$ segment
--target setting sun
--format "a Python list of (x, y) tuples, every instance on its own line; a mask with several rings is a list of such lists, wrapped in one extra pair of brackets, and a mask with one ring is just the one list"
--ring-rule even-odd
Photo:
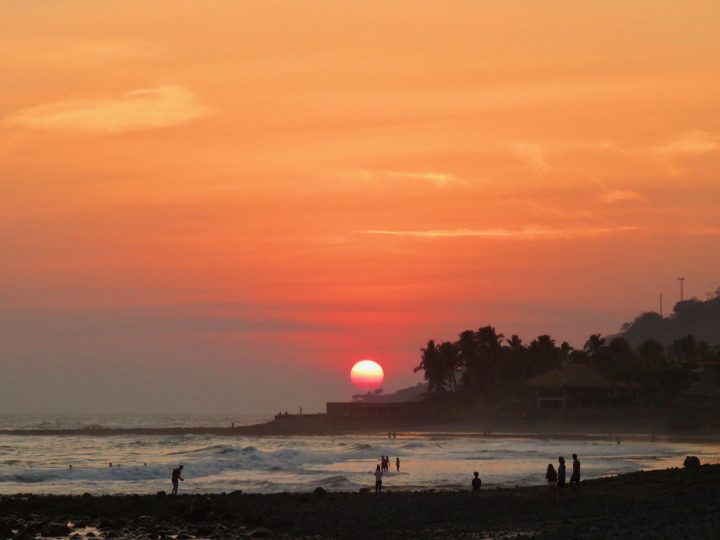
[(361, 360), (354, 365), (351, 370), (351, 380), (354, 385), (362, 389), (374, 389), (380, 386), (384, 379), (384, 373), (382, 367), (376, 362), (372, 360)]

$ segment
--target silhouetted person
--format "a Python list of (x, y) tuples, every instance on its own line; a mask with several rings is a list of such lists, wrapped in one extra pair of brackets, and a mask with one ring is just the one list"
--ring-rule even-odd
[(393, 432), (393, 438), (394, 440), (397, 436), (397, 433), (395, 432)]
[(399, 472), (400, 470), (400, 459), (398, 456), (396, 459), (396, 471)]
[(479, 472), (474, 472), (474, 479), (473, 477), (471, 484), (473, 493), (474, 492), (480, 492), (482, 483), (480, 478), (479, 477)]
[(557, 484), (558, 488), (564, 488), (566, 485), (566, 469), (565, 460), (563, 456), (558, 458), (559, 465), (557, 471), (558, 479)]
[(546, 474), (546, 478), (548, 487), (548, 500), (553, 501), (557, 499), (557, 482), (558, 480), (557, 473), (551, 462), (547, 468)]
[(73, 469), (73, 465), (71, 464), (69, 464), (69, 470), (72, 470)]
[(377, 465), (376, 469), (374, 473), (375, 481), (375, 493), (377, 494), (381, 493), (382, 487), (382, 481), (383, 473), (381, 469), (380, 470), (380, 465)]
[(575, 490), (576, 496), (579, 492), (579, 488), (581, 479), (581, 464), (576, 454), (572, 454), (573, 459), (572, 474), (571, 473), (570, 484), (575, 484)]
[(111, 461), (109, 464), (109, 467), (112, 467), (113, 465)]
[(184, 481), (181, 475), (183, 467), (181, 464), (179, 467), (172, 470), (172, 474), (171, 479), (173, 488), (172, 489), (172, 495), (177, 495), (178, 489), (178, 481)]

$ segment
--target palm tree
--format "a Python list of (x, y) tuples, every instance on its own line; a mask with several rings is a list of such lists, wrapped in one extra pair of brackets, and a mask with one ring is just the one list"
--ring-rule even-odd
[(560, 364), (560, 349), (555, 345), (555, 341), (548, 335), (541, 335), (530, 343), (529, 352), (533, 359), (533, 363), (539, 372), (547, 371), (556, 367)]
[(605, 347), (606, 340), (599, 333), (591, 335), (584, 345), (584, 349), (592, 360), (598, 360), (604, 351)]
[(574, 350), (572, 346), (566, 341), (564, 340), (560, 346), (560, 355), (562, 363), (569, 363), (571, 356), (571, 354)]
[(457, 345), (454, 343), (447, 341), (440, 344), (438, 348), (438, 351), (445, 375), (445, 381), (449, 383), (450, 387), (453, 392), (457, 392), (457, 386), (456, 373), (460, 365), (460, 357)]
[(665, 350), (662, 344), (654, 340), (646, 340), (637, 347), (637, 351), (643, 370), (646, 374), (652, 374), (664, 368), (666, 361), (665, 354)]
[(699, 365), (701, 347), (692, 335), (688, 335), (672, 342), (668, 350), (668, 355), (676, 365), (692, 369)]
[(419, 365), (414, 368), (414, 373), (421, 370), (424, 370), (424, 378), (428, 383), (428, 393), (444, 390), (445, 373), (438, 347), (433, 340), (429, 340), (425, 348), (421, 349), (421, 361)]
[(506, 339), (507, 349), (508, 368), (505, 374), (507, 378), (515, 382), (525, 379), (531, 375), (528, 370), (527, 359), (528, 357), (526, 348), (523, 344), (521, 339), (517, 334), (513, 334), (510, 339)]
[(462, 379), (462, 384), (467, 390), (474, 391), (477, 389), (480, 369), (478, 354), (478, 347), (474, 332), (471, 330), (466, 330), (461, 333), (456, 344), (458, 351), (460, 364), (463, 368)]
[(479, 368), (478, 387), (483, 389), (486, 394), (492, 394), (496, 392), (498, 388), (498, 375), (501, 370), (503, 353), (502, 343), (504, 335), (496, 332), (495, 328), (488, 325), (478, 329), (475, 336), (478, 347)]

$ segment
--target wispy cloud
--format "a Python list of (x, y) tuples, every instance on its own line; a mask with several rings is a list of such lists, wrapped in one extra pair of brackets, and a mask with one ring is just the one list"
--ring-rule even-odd
[(685, 229), (686, 234), (697, 236), (720, 236), (720, 227), (699, 227), (697, 228)]
[(603, 203), (610, 204), (622, 202), (638, 201), (646, 199), (642, 193), (636, 191), (624, 189), (617, 189), (615, 190), (607, 190), (600, 195), (600, 199)]
[(521, 142), (516, 142), (511, 145), (511, 150), (516, 156), (530, 164), (536, 173), (544, 173), (550, 168), (546, 158), (546, 149), (541, 143)]
[(21, 67), (26, 69), (30, 66), (39, 68), (70, 69), (115, 66), (120, 63), (150, 60), (158, 56), (158, 44), (132, 38), (112, 38), (92, 40), (84, 39), (52, 39), (51, 43), (35, 39), (18, 39), (6, 41), (0, 51), (0, 67)]
[(639, 227), (631, 226), (620, 226), (616, 227), (566, 228), (529, 227), (521, 229), (492, 228), (486, 229), (441, 229), (419, 230), (364, 230), (352, 231), (359, 234), (431, 239), (440, 238), (470, 238), (523, 240), (524, 239), (566, 239), (595, 237), (618, 233), (636, 231)]
[(118, 97), (93, 100), (82, 100), (55, 102), (21, 110), (7, 117), (4, 121), (5, 125), (35, 129), (109, 133), (116, 133), (178, 125), (209, 114), (210, 109), (198, 101), (192, 92), (180, 86), (165, 86), (154, 88), (133, 90)]
[(442, 185), (454, 182), (466, 183), (467, 181), (464, 179), (449, 173), (435, 172), (422, 172), (400, 171), (386, 171), (384, 174), (390, 177), (397, 178), (417, 179), (418, 180), (433, 182)]
[(657, 145), (645, 148), (644, 151), (655, 154), (696, 154), (710, 152), (720, 149), (720, 138), (708, 132), (700, 130), (696, 130), (682, 133), (667, 142)]
[(381, 179), (401, 179), (416, 180), (434, 184), (440, 186), (445, 186), (451, 184), (469, 184), (469, 181), (452, 173), (433, 171), (417, 171), (385, 170), (375, 171), (369, 170), (353, 171), (350, 176), (364, 180)]

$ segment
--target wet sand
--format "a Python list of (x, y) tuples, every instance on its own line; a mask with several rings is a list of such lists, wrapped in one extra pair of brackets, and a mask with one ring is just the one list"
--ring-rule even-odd
[(642, 472), (583, 482), (579, 497), (575, 497), (571, 489), (562, 490), (559, 503), (548, 503), (544, 486), (485, 490), (479, 495), (468, 492), (393, 492), (391, 482), (385, 485), (386, 492), (378, 496), (371, 493), (325, 493), (254, 495), (233, 494), (164, 496), (158, 495), (102, 496), (5, 496), (0, 499), (0, 538), (54, 537), (159, 538), (357, 538), (560, 538), (717, 538), (720, 530), (720, 465), (706, 465), (699, 468)]

